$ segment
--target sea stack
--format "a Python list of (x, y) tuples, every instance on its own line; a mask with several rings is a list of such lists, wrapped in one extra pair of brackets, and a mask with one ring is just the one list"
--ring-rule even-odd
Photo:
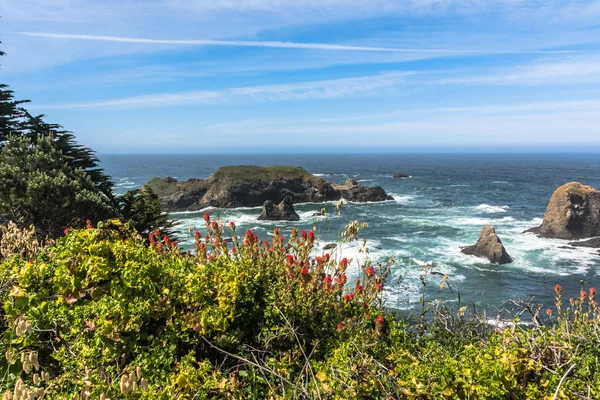
[(285, 196), (282, 202), (276, 206), (274, 204), (271, 200), (266, 200), (263, 206), (263, 210), (261, 214), (258, 218), (258, 220), (271, 220), (275, 221), (280, 220), (297, 221), (301, 218), (299, 216), (295, 211), (293, 205), (293, 199), (289, 196)]
[(475, 245), (462, 248), (462, 252), (468, 255), (472, 255), (483, 258), (487, 258), (492, 264), (504, 264), (511, 263), (512, 259), (507, 252), (500, 239), (496, 233), (494, 227), (485, 224), (481, 232), (480, 237)]
[(543, 222), (541, 226), (530, 229), (525, 232), (533, 232), (544, 238), (553, 238), (573, 240), (600, 236), (600, 192), (590, 186), (586, 186), (578, 182), (572, 182), (559, 187), (552, 195), (545, 212)]

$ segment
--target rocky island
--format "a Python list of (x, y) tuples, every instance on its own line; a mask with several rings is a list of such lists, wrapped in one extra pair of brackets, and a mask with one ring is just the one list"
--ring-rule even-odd
[(145, 185), (157, 194), (167, 211), (196, 211), (210, 206), (222, 208), (251, 207), (262, 206), (268, 200), (275, 204), (281, 203), (287, 195), (294, 203), (321, 202), (343, 199), (355, 202), (376, 202), (394, 199), (380, 187), (369, 187), (348, 178), (343, 186), (315, 176), (300, 167), (288, 166), (247, 166), (230, 166), (219, 168), (211, 177), (204, 179), (190, 179), (182, 182), (170, 177), (152, 179)]

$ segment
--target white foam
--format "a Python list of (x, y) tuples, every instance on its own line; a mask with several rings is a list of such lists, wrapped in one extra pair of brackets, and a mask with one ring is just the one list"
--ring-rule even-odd
[(481, 204), (475, 207), (475, 209), (485, 213), (502, 213), (506, 212), (509, 208), (509, 206), (496, 206), (485, 204)]
[(479, 226), (484, 225), (505, 225), (509, 223), (514, 221), (514, 217), (502, 217), (504, 218), (495, 219), (471, 217), (456, 218), (451, 221), (456, 225), (475, 225)]
[(404, 204), (409, 204), (415, 197), (416, 196), (408, 195), (404, 195), (390, 194), (397, 203)]

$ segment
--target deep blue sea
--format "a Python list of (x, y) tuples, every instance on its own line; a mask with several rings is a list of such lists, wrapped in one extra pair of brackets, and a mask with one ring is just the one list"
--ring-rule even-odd
[[(267, 165), (297, 165), (328, 180), (342, 184), (348, 176), (365, 185), (380, 185), (394, 197), (393, 201), (365, 204), (344, 204), (340, 217), (334, 214), (335, 203), (295, 205), (302, 220), (298, 223), (277, 223), (256, 221), (262, 208), (223, 210), (209, 209), (213, 216), (219, 215), (225, 222), (234, 221), (242, 232), (250, 228), (265, 239), (277, 225), (287, 234), (293, 225), (306, 230), (317, 226), (319, 243), (316, 253), (322, 253), (322, 245), (336, 240), (337, 236), (350, 221), (369, 222), (369, 228), (363, 231), (372, 260), (382, 262), (395, 258), (392, 277), (386, 290), (387, 306), (401, 310), (418, 309), (422, 288), (420, 277), (427, 262), (433, 262), (435, 271), (448, 275), (450, 286), (461, 293), (462, 303), (472, 303), (492, 309), (511, 299), (530, 299), (549, 306), (553, 303), (553, 287), (557, 282), (562, 285), (567, 296), (577, 296), (582, 279), (589, 286), (600, 286), (600, 256), (597, 249), (564, 250), (565, 241), (538, 238), (522, 231), (541, 223), (544, 211), (552, 192), (563, 183), (577, 181), (600, 189), (600, 154), (484, 154), (320, 155), (100, 155), (102, 165), (111, 176), (119, 193), (141, 186), (154, 176), (171, 176), (180, 180), (209, 177), (219, 166), (248, 164)], [(491, 265), (484, 260), (462, 254), (459, 247), (475, 243), (483, 224), (493, 224), (514, 262), (505, 266)], [(203, 227), (202, 213), (172, 213), (172, 218), (179, 220), (183, 247), (190, 246), (188, 227)], [(441, 276), (428, 275), (427, 297), (452, 302), (457, 298), (446, 288), (440, 290)], [(357, 245), (345, 245), (331, 253), (355, 259), (350, 274), (357, 273), (356, 263), (365, 257)], [(324, 207), (329, 211), (327, 220), (312, 215)], [(395, 171), (410, 174), (410, 179), (392, 179)]]

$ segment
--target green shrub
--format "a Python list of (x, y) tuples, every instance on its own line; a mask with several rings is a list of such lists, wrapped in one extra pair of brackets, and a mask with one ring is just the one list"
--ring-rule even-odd
[[(558, 398), (600, 398), (600, 377), (596, 361), (600, 355), (598, 312), (593, 288), (563, 306), (560, 286), (556, 288), (557, 300), (555, 313), (549, 310), (550, 323), (532, 327), (515, 325), (495, 330), (459, 310), (414, 326), (383, 311), (381, 293), (389, 268), (364, 262), (357, 282), (345, 282), (348, 261), (313, 255), (314, 233), (293, 231), (286, 241), (276, 229), (270, 241), (260, 241), (250, 230), (238, 239), (234, 227), (211, 220), (207, 213), (205, 235), (196, 233), (196, 254), (183, 253), (169, 238), (151, 233), (146, 239), (119, 221), (100, 223), (97, 228), (73, 230), (28, 261), (15, 254), (0, 263), (0, 274), (11, 285), (3, 296), (6, 323), (1, 333), (5, 356), (0, 363), (0, 390), (7, 399), (22, 395), (52, 399), (75, 398), (147, 399), (198, 398), (299, 398), (343, 399), (388, 398), (423, 399), (551, 399), (560, 383)], [(352, 223), (345, 231), (355, 238), (363, 225)], [(224, 240), (226, 230), (235, 238), (232, 245)]]

